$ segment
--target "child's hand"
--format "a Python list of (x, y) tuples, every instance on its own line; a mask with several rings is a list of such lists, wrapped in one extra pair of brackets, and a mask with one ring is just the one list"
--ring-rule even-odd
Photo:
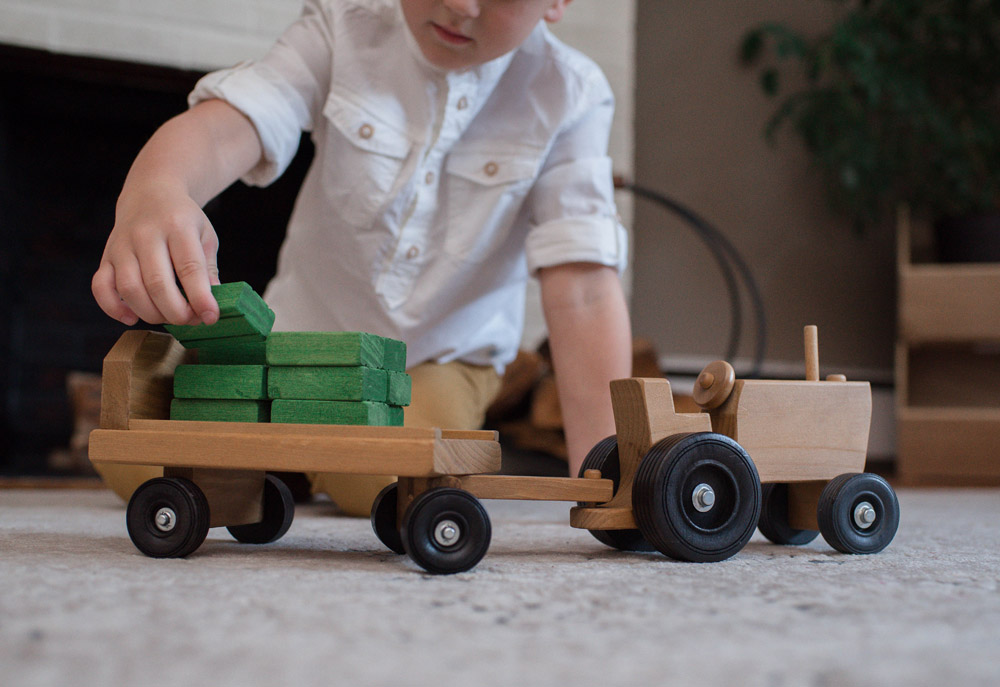
[[(184, 191), (156, 182), (130, 188), (118, 200), (115, 225), (110, 235), (99, 267), (92, 280), (93, 293), (100, 307), (110, 316), (128, 325), (134, 325), (140, 318), (148, 323), (195, 324), (217, 322), (219, 315), (218, 305), (211, 293), (210, 286), (219, 283), (216, 257), (218, 246), (217, 235), (201, 208)], [(175, 275), (179, 278), (183, 294), (176, 282)]]

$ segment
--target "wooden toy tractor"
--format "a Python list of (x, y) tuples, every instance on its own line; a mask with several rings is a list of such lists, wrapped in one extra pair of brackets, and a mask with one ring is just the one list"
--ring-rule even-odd
[(891, 543), (899, 521), (898, 501), (890, 485), (879, 476), (864, 472), (871, 414), (871, 394), (868, 382), (848, 382), (841, 374), (819, 381), (816, 327), (806, 327), (806, 377), (805, 381), (736, 380), (732, 366), (719, 360), (706, 366), (695, 383), (694, 398), (705, 413), (675, 414), (669, 381), (632, 378), (611, 383), (617, 433), (593, 447), (580, 473), (596, 470), (615, 483), (615, 494), (607, 504), (582, 504), (571, 511), (571, 525), (589, 530), (603, 543), (622, 550), (657, 550), (673, 558), (692, 561), (719, 561), (741, 551), (757, 527), (773, 543), (793, 545), (807, 544), (821, 532), (831, 547), (848, 554), (876, 553)]

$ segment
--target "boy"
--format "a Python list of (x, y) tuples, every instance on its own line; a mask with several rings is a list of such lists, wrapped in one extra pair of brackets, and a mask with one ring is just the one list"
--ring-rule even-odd
[[(205, 76), (190, 97), (192, 107), (160, 128), (137, 156), (117, 204), (115, 225), (93, 282), (94, 296), (107, 314), (124, 322), (214, 323), (219, 315), (209, 284), (218, 283), (217, 239), (201, 207), (237, 179), (264, 186), (282, 173), (293, 156), (302, 130), (311, 131), (317, 151), (293, 212), (275, 276), (263, 296), (276, 313), (275, 330), (364, 330), (406, 341), (413, 387), (407, 425), (476, 428), (497, 389), (502, 368), (515, 357), (523, 323), (523, 293), (529, 272), (538, 275), (566, 428), (572, 475), (592, 445), (615, 431), (607, 382), (630, 374), (630, 325), (618, 275), (625, 262), (625, 235), (616, 218), (607, 143), (614, 105), (610, 89), (596, 65), (551, 37), (544, 23), (559, 21), (571, 0), (307, 0), (302, 14), (263, 59)], [(344, 511), (365, 514), (379, 482), (348, 493), (328, 476), (315, 476), (313, 488), (329, 492)]]

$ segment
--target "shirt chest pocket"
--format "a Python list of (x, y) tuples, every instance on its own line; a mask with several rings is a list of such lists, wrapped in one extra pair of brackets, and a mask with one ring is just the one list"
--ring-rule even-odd
[(385, 209), (413, 146), (413, 142), (400, 125), (396, 126), (373, 114), (373, 108), (367, 107), (337, 92), (330, 92), (323, 111), (329, 129), (322, 144), (322, 169), (323, 189), (340, 220), (355, 228), (367, 229)]
[(453, 151), (445, 164), (445, 195), (447, 227), (445, 250), (451, 257), (467, 262), (482, 262), (513, 238), (512, 231), (541, 165), (541, 151), (526, 151), (497, 153)]

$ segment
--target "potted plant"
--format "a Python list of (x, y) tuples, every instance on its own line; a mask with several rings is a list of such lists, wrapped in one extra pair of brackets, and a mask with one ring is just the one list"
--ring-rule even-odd
[(808, 36), (782, 23), (764, 23), (744, 34), (742, 61), (759, 69), (762, 90), (781, 101), (765, 132), (771, 140), (780, 128), (791, 125), (824, 175), (831, 204), (861, 229), (884, 221), (901, 202), (936, 224), (942, 260), (961, 258), (948, 244), (970, 228), (972, 260), (1000, 261), (1000, 33), (1000, 0), (833, 0), (844, 6), (832, 26), (819, 35)]

